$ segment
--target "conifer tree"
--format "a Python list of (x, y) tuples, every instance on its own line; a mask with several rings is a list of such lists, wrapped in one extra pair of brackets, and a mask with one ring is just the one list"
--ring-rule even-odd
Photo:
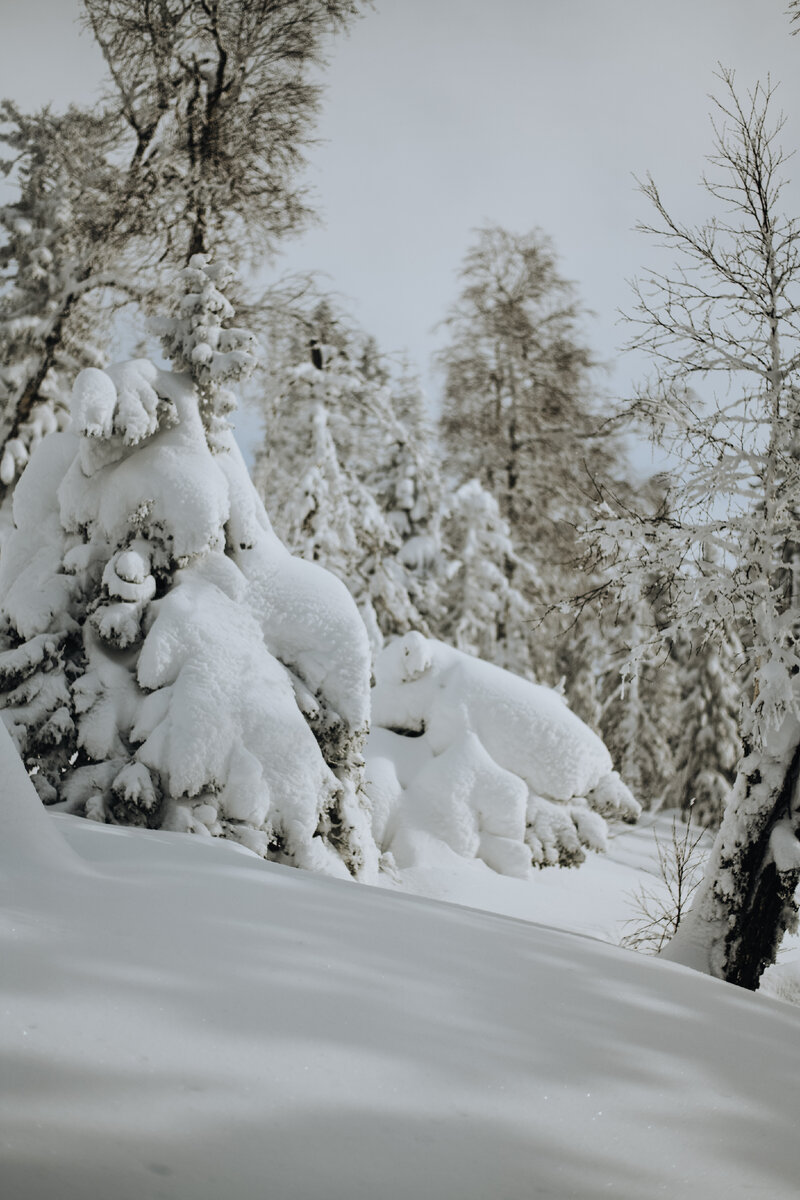
[(617, 613), (615, 636), (618, 649), (601, 683), (599, 729), (610, 752), (616, 768), (643, 808), (652, 810), (661, 807), (664, 791), (674, 772), (672, 742), (676, 732), (676, 712), (679, 690), (676, 668), (669, 649), (660, 643), (653, 611), (644, 595), (632, 599), (627, 607)]
[(673, 772), (664, 793), (664, 806), (692, 812), (693, 819), (702, 825), (716, 827), (720, 825), (731, 791), (742, 750), (740, 728), (742, 685), (739, 677), (745, 653), (734, 631), (725, 630), (719, 640), (693, 645), (690, 638), (678, 651), (681, 696), (677, 709)]
[(302, 330), (318, 333), (312, 340), (323, 362), (319, 368), (310, 361), (297, 363), (297, 356), (309, 353), (299, 334), (285, 338), (282, 353), (295, 364), (274, 371), (265, 406), (265, 442), (254, 469), (254, 480), (270, 511), (276, 514), (276, 530), (291, 550), (326, 566), (344, 581), (359, 604), (374, 650), (381, 648), (384, 638), (416, 629), (427, 632), (427, 614), (434, 609), (436, 560), (431, 548), (438, 519), (428, 507), (436, 485), (409, 433), (393, 412), (393, 393), (372, 341), (361, 335), (326, 301), (314, 308)]
[(14, 496), (15, 525), (0, 561), (0, 707), (44, 800), (93, 819), (231, 837), (275, 860), (344, 875), (374, 874), (377, 858), (360, 783), (369, 689), (369, 654), (363, 626), (343, 586), (316, 566), (292, 559), (274, 536), (222, 417), (219, 395), (252, 365), (249, 335), (233, 326), (233, 314), (218, 287), (223, 276), (197, 256), (184, 274), (185, 291), (165, 335), (182, 373), (162, 371), (146, 360), (81, 372), (73, 389), (71, 430), (48, 438), (37, 448)]
[(366, 483), (397, 537), (398, 546), (393, 556), (395, 575), (414, 606), (399, 623), (388, 608), (378, 619), (384, 638), (404, 633), (412, 628), (435, 633), (444, 619), (442, 590), (449, 568), (443, 545), (442, 520), (444, 506), (443, 487), (434, 431), (428, 418), (423, 394), (418, 380), (404, 362), (399, 378), (389, 383), (384, 393), (384, 431), (378, 425), (372, 432), (371, 458), (375, 466), (367, 469)]
[(444, 619), (441, 638), (457, 648), (524, 675), (530, 672), (526, 670), (532, 611), (523, 594), (509, 583), (509, 576), (520, 577), (523, 569), (512, 544), (507, 523), (500, 515), (497, 501), (476, 479), (460, 486), (451, 499), (445, 525), (445, 538), (448, 552), (453, 558), (452, 570), (445, 586)]
[(597, 477), (609, 473), (613, 456), (623, 460), (619, 447), (601, 433), (602, 421), (591, 400), (593, 360), (582, 329), (583, 314), (572, 285), (561, 275), (551, 241), (539, 230), (520, 236), (494, 225), (479, 230), (462, 266), (460, 296), (445, 322), (451, 339), (439, 357), (444, 374), (444, 397), (441, 424), (449, 469), (460, 482), (475, 477), (495, 497), (521, 560), (533, 567), (526, 580), (516, 579), (514, 560), (508, 559), (508, 581), (534, 608), (529, 654), (542, 682), (557, 682), (558, 606), (586, 587), (576, 571), (579, 552), (577, 532), (593, 508)]

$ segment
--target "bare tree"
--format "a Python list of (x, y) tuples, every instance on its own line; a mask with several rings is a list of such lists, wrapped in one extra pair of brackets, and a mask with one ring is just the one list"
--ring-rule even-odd
[(112, 83), (108, 104), (127, 126), (138, 183), (137, 199), (155, 215), (164, 255), (184, 259), (214, 249), (236, 262), (247, 252), (260, 260), (281, 236), (300, 227), (311, 214), (298, 178), (319, 108), (322, 88), (314, 71), (322, 64), (329, 34), (346, 26), (360, 11), (360, 0), (122, 0), (82, 0), (86, 20), (105, 57)]
[[(800, 388), (800, 223), (781, 212), (785, 157), (778, 140), (784, 118), (772, 119), (773, 86), (759, 84), (744, 99), (736, 92), (732, 71), (721, 70), (722, 98), (714, 102), (714, 148), (705, 185), (718, 214), (697, 228), (673, 218), (652, 178), (642, 186), (655, 211), (655, 222), (641, 227), (676, 254), (677, 266), (664, 274), (652, 272), (637, 287), (635, 346), (650, 352), (658, 371), (635, 405), (657, 439), (679, 458), (668, 506), (651, 520), (624, 513), (603, 520), (595, 531), (607, 565), (616, 561), (617, 587), (628, 589), (634, 576), (660, 579), (666, 618), (660, 632), (667, 639), (689, 629), (702, 638), (720, 641), (729, 626), (742, 633), (741, 680), (747, 680), (742, 731), (744, 751), (729, 804), (695, 903), (664, 954), (751, 989), (796, 918), (795, 890), (800, 876), (800, 795), (800, 655), (798, 614), (800, 481)], [(629, 557), (632, 543), (639, 547), (635, 562)]]
[(656, 846), (659, 874), (663, 887), (657, 889), (642, 883), (631, 896), (636, 915), (626, 922), (627, 930), (621, 941), (622, 945), (633, 949), (655, 954), (661, 953), (677, 931), (690, 908), (692, 899), (700, 884), (703, 859), (702, 842), (705, 830), (692, 824), (693, 809), (690, 804), (685, 815), (685, 822), (679, 823), (677, 814), (673, 815), (669, 839), (662, 838), (654, 827), (653, 833)]
[(95, 0), (83, 0), (85, 20), (100, 45), (109, 70), (110, 86), (103, 107), (90, 113), (72, 107), (64, 116), (45, 111), (29, 118), (7, 102), (0, 113), (10, 157), (0, 166), (18, 187), (18, 200), (0, 213), (6, 237), (0, 260), (0, 350), (5, 374), (0, 383), (0, 455), (0, 493), (11, 484), (44, 426), (58, 421), (59, 368), (67, 391), (71, 380), (68, 364), (83, 366), (97, 358), (77, 351), (97, 334), (99, 307), (109, 311), (132, 295), (157, 309), (162, 305), (165, 281), (195, 254), (213, 251), (235, 265), (264, 260), (279, 238), (301, 227), (312, 214), (299, 179), (320, 102), (319, 72), (330, 35), (357, 15), (361, 0)]

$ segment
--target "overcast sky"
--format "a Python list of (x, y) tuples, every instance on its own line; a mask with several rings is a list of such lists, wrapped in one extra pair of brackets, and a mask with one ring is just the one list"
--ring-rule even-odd
[[(435, 341), (431, 331), (455, 296), (457, 269), (474, 227), (488, 220), (521, 232), (538, 225), (552, 236), (564, 268), (595, 315), (587, 329), (598, 355), (611, 361), (625, 334), (615, 315), (628, 301), (627, 280), (654, 256), (645, 238), (632, 229), (648, 210), (631, 177), (651, 170), (671, 207), (681, 216), (701, 218), (708, 209), (698, 182), (710, 144), (709, 104), (717, 62), (734, 68), (743, 87), (771, 73), (788, 120), (783, 143), (800, 146), (800, 38), (792, 38), (784, 0), (495, 0), (379, 0), (376, 8), (333, 46), (320, 133), (325, 142), (312, 151), (309, 177), (326, 223), (291, 245), (278, 269), (316, 268), (330, 273), (332, 285), (351, 299), (356, 315), (387, 352), (407, 349), (425, 374)], [(24, 106), (91, 100), (102, 72), (99, 53), (76, 25), (77, 0), (1, 0), (0, 89)], [(625, 363), (614, 375), (614, 387), (623, 388), (630, 372)]]

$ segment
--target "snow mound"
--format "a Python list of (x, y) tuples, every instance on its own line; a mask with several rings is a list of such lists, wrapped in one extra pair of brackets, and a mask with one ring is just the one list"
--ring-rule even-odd
[(641, 809), (615, 771), (603, 742), (569, 710), (561, 695), (415, 632), (391, 643), (377, 659), (365, 787), (373, 803), (375, 839), (401, 869), (418, 865), (443, 843), (461, 857), (478, 858), (499, 873), (525, 878), (533, 866), (576, 865), (585, 859), (585, 848), (605, 850), (608, 817), (635, 822)]

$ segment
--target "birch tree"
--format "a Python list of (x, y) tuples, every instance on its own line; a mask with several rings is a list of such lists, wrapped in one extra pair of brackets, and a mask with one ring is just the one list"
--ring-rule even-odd
[(755, 988), (763, 968), (773, 961), (785, 930), (795, 928), (800, 859), (797, 831), (800, 827), (800, 663), (798, 594), (800, 486), (799, 371), (800, 367), (800, 223), (782, 210), (786, 158), (778, 141), (784, 119), (772, 115), (774, 90), (768, 81), (741, 97), (731, 71), (723, 70), (713, 116), (714, 146), (704, 183), (716, 213), (697, 228), (674, 218), (652, 178), (642, 186), (655, 214), (642, 228), (675, 254), (675, 268), (651, 273), (638, 285), (633, 345), (650, 353), (657, 370), (635, 405), (658, 441), (678, 459), (670, 501), (656, 517), (637, 519), (626, 513), (610, 515), (596, 531), (599, 546), (626, 584), (619, 548), (638, 540), (637, 570), (643, 578), (659, 578), (670, 617), (660, 629), (665, 638), (690, 629), (719, 644), (729, 626), (742, 633), (742, 677), (751, 681), (743, 698), (742, 753), (731, 798), (696, 900), (665, 955), (745, 987)]

